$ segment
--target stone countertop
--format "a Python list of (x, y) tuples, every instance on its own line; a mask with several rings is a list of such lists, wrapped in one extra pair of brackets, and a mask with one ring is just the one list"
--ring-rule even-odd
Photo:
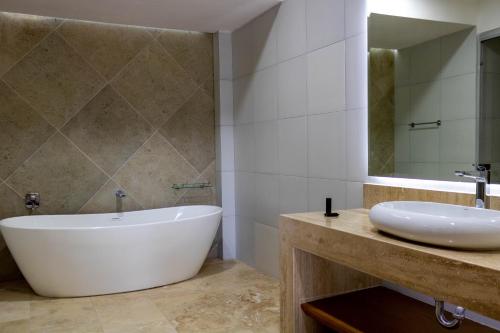
[(339, 211), (340, 215), (337, 219), (326, 217), (320, 212), (303, 213), (282, 215), (280, 221), (280, 232), (282, 251), (286, 247), (297, 248), (370, 275), (464, 307), (496, 319), (500, 319), (500, 250), (492, 251), (466, 251), (445, 249), (402, 240), (379, 232), (370, 224), (367, 209)]

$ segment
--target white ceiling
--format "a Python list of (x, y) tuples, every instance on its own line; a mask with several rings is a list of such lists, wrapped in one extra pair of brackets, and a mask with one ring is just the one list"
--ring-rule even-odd
[(0, 0), (0, 11), (67, 18), (112, 23), (164, 28), (190, 30), (206, 32), (231, 31), (238, 28), (272, 7), (279, 4), (282, 0)]
[(369, 18), (369, 47), (389, 49), (400, 49), (412, 46), (457, 32), (474, 27), (471, 25), (427, 20), (378, 14), (372, 13)]

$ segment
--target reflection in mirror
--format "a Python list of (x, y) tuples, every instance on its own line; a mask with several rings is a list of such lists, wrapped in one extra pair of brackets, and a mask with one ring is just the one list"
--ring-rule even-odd
[(368, 20), (369, 35), (369, 175), (375, 176), (461, 181), (454, 176), (454, 170), (471, 170), (476, 160), (476, 119), (477, 43), (475, 26), (463, 24), (377, 14), (372, 13)]
[(491, 164), (491, 183), (500, 183), (500, 83), (500, 29), (481, 36), (481, 76), (480, 80), (481, 92), (480, 96), (481, 106), (479, 134), (479, 159), (480, 163)]

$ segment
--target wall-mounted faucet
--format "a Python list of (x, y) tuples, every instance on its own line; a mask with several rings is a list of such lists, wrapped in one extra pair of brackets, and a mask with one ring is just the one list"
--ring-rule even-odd
[(476, 184), (476, 205), (475, 203), (476, 208), (487, 208), (486, 191), (486, 187), (490, 180), (490, 166), (487, 164), (482, 164), (475, 166), (476, 170), (471, 172), (461, 171), (455, 171), (455, 175), (461, 177), (467, 178), (475, 180)]
[(125, 191), (121, 189), (120, 189), (115, 192), (116, 202), (116, 212), (118, 213), (122, 213), (123, 211), (123, 197), (124, 199), (127, 195)]
[(30, 214), (34, 214), (36, 209), (39, 208), (40, 204), (40, 194), (35, 192), (30, 192), (25, 194), (25, 207), (30, 210)]

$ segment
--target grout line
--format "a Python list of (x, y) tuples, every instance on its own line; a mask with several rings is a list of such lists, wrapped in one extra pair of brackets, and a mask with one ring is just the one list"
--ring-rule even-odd
[(18, 192), (18, 191), (5, 181), (2, 183), (6, 186), (16, 194), (19, 198), (19, 199), (23, 199), (25, 197)]
[(55, 129), (53, 134), (49, 135), (49, 136), (46, 141), (45, 141), (30, 155), (18, 166), (16, 168), (9, 176), (4, 179), (5, 183), (7, 183), (10, 178), (16, 173), (16, 171), (26, 163), (32, 159), (34, 155), (38, 153), (47, 142), (58, 133), (57, 129)]
[[(2, 77), (10, 71), (21, 62), (29, 55), (39, 46), (53, 34), (65, 21), (64, 19), (59, 19), (62, 21), (60, 23), (56, 25), (56, 27), (49, 32), (43, 37), (41, 38), (39, 42), (35, 43), (33, 47), (32, 47), (16, 61), (1, 74)], [(58, 19), (60, 18), (54, 18), (54, 19)]]
[[(198, 89), (203, 89), (203, 87), (201, 84), (200, 85), (196, 79), (192, 77), (191, 73), (186, 70), (166, 49), (158, 40), (155, 40), (155, 41), (161, 48), (175, 63), (178, 66), (186, 73), (191, 80), (192, 81), (194, 82)], [(215, 77), (215, 73), (214, 72), (214, 77)], [(207, 80), (203, 81), (206, 82), (206, 81)], [(215, 82), (215, 78), (214, 79)]]
[(110, 179), (110, 175), (102, 168), (95, 162), (81, 149), (63, 133), (59, 130), (58, 129), (59, 134), (63, 136), (65, 139), (69, 141), (71, 145), (75, 147), (81, 153), (93, 164), (106, 176)]
[(153, 131), (154, 131), (155, 127), (144, 115), (140, 112), (129, 102), (127, 98), (126, 98), (111, 84), (109, 84), (110, 89), (111, 89), (122, 99), (123, 99), (126, 104), (142, 119), (150, 126)]
[(78, 209), (77, 213), (81, 213), (81, 210), (95, 197), (100, 190), (104, 188), (108, 183), (112, 181), (111, 178), (108, 178), (108, 180), (102, 184), (94, 194)]
[[(148, 41), (118, 72), (111, 78), (109, 80), (96, 69), (84, 56), (80, 54), (77, 49), (72, 46), (71, 43), (66, 40), (62, 34), (55, 30), (54, 32), (57, 33), (60, 38), (91, 68), (96, 72), (104, 83), (92, 98), (85, 102), (81, 108), (72, 116), (60, 127), (61, 129), (64, 127), (84, 109), (86, 105), (92, 101), (99, 93), (109, 85), (130, 107), (144, 119), (146, 120), (148, 124), (152, 126), (152, 124), (137, 110), (132, 106), (126, 98), (119, 93), (117, 89), (112, 84), (129, 66), (140, 54), (152, 44), (152, 41)], [(155, 40), (152, 36), (153, 42)]]

